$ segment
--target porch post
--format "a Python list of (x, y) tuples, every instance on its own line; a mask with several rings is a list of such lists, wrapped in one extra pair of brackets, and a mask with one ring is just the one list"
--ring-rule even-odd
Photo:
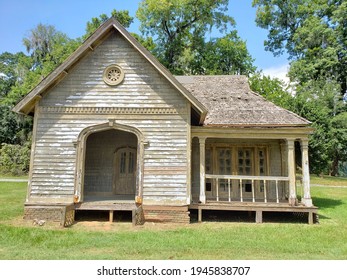
[(296, 192), (295, 179), (296, 176), (295, 171), (295, 156), (294, 143), (294, 139), (287, 139), (288, 153), (288, 167), (289, 187), (289, 205), (294, 206), (297, 204)]
[(205, 147), (206, 137), (199, 137), (200, 158), (200, 190), (199, 201), (204, 204), (206, 203), (205, 186)]
[(304, 194), (301, 202), (306, 206), (311, 207), (309, 206), (314, 206), (313, 205), (310, 193), (310, 179), (309, 168), (308, 149), (308, 139), (302, 139), (301, 142), (302, 162), (302, 171), (303, 179), (302, 177), (303, 184)]

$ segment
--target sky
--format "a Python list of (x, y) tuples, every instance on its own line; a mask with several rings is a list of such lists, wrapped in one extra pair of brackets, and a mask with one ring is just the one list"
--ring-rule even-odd
[[(101, 14), (109, 15), (113, 9), (120, 10), (129, 10), (130, 15), (134, 17), (140, 0), (73, 0), (0, 0), (0, 54), (6, 51), (13, 53), (20, 51), (26, 52), (22, 39), (33, 29), (40, 23), (55, 26), (56, 29), (66, 34), (71, 38), (81, 37), (85, 32), (86, 23), (93, 17), (97, 17)], [(256, 26), (255, 21), (256, 9), (251, 6), (252, 0), (229, 0), (228, 12), (227, 13), (235, 19), (238, 33), (242, 40), (246, 41), (248, 50), (255, 60), (254, 64), (259, 70), (263, 70), (265, 74), (286, 80), (285, 76), (288, 68), (287, 56), (274, 57), (272, 53), (264, 50), (264, 41), (267, 37), (267, 31)], [(135, 20), (128, 30), (132, 32), (138, 33), (139, 22), (135, 17)]]

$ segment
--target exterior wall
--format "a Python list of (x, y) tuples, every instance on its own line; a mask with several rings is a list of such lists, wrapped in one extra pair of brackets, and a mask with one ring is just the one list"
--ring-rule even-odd
[[(86, 57), (77, 64), (60, 83), (44, 95), (37, 107), (35, 113), (35, 138), (27, 203), (69, 203), (73, 201), (74, 189), (74, 183), (76, 172), (76, 141), (81, 131), (90, 126), (107, 123), (112, 118), (116, 123), (133, 127), (142, 132), (148, 143), (145, 147), (144, 156), (143, 203), (150, 205), (185, 205), (187, 200), (187, 188), (189, 173), (189, 159), (187, 146), (190, 147), (190, 106), (188, 102), (164, 77), (124, 39), (115, 32)], [(102, 79), (104, 68), (115, 62), (122, 67), (125, 73), (125, 79), (120, 85), (113, 87), (106, 85)]]
[[(280, 140), (257, 140), (243, 139), (207, 138), (206, 141), (206, 147), (210, 144), (229, 145), (231, 146), (242, 147), (262, 146), (267, 147), (268, 153), (268, 167), (267, 176), (286, 176), (287, 174), (283, 172), (283, 165), (282, 167), (283, 161), (281, 150), (281, 144)], [(196, 136), (192, 141), (192, 164), (191, 162), (192, 170), (192, 197), (194, 202), (199, 201), (200, 183), (200, 164), (199, 145), (199, 141)], [(271, 183), (268, 189), (268, 198), (276, 198), (276, 193), (274, 185)], [(279, 189), (279, 196), (282, 196), (283, 187), (281, 182), (281, 185)], [(285, 157), (284, 161), (286, 161)]]

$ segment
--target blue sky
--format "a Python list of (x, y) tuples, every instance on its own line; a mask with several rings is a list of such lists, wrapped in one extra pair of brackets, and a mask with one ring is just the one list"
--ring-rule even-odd
[[(7, 51), (14, 53), (18, 51), (26, 52), (21, 40), (25, 35), (39, 23), (54, 25), (56, 29), (67, 34), (71, 38), (81, 37), (85, 32), (86, 22), (90, 20), (92, 17), (96, 17), (103, 13), (109, 15), (113, 9), (122, 10), (129, 10), (130, 15), (134, 17), (140, 0), (86, 0), (82, 1), (76, 0), (28, 0), (0, 0), (0, 53)], [(255, 20), (256, 9), (251, 6), (252, 0), (229, 0), (228, 14), (232, 16), (237, 22), (236, 28), (241, 38), (247, 42), (247, 46), (250, 53), (255, 60), (255, 65), (260, 69), (264, 70), (265, 73), (283, 78), (288, 64), (286, 56), (274, 57), (272, 53), (265, 51), (263, 43), (267, 36), (267, 31), (256, 27)], [(139, 23), (135, 18), (135, 22), (129, 28), (130, 31), (139, 33), (138, 29)]]

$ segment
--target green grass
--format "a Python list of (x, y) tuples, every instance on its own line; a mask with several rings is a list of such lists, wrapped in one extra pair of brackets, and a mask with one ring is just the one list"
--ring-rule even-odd
[(143, 226), (132, 227), (130, 223), (86, 222), (79, 222), (68, 228), (61, 228), (54, 224), (47, 224), (42, 227), (34, 226), (22, 219), (23, 213), (23, 206), (26, 190), (26, 183), (8, 183), (0, 182), (0, 259), (138, 259), (156, 259), (160, 260), (173, 259), (293, 259), (347, 259), (347, 188), (321, 187), (312, 187), (313, 203), (319, 207), (320, 224), (310, 225), (303, 222), (299, 223), (289, 219), (284, 222), (266, 220), (262, 225), (248, 222), (206, 222), (201, 224), (193, 223), (189, 225), (175, 225), (147, 223)]
[(345, 177), (336, 177), (324, 175), (323, 176), (311, 175), (310, 181), (311, 179), (311, 184), (316, 185), (335, 186), (346, 186), (347, 188), (347, 178)]
[(10, 174), (4, 174), (0, 173), (0, 179), (22, 179), (26, 180), (28, 179), (28, 175), (15, 176)]

